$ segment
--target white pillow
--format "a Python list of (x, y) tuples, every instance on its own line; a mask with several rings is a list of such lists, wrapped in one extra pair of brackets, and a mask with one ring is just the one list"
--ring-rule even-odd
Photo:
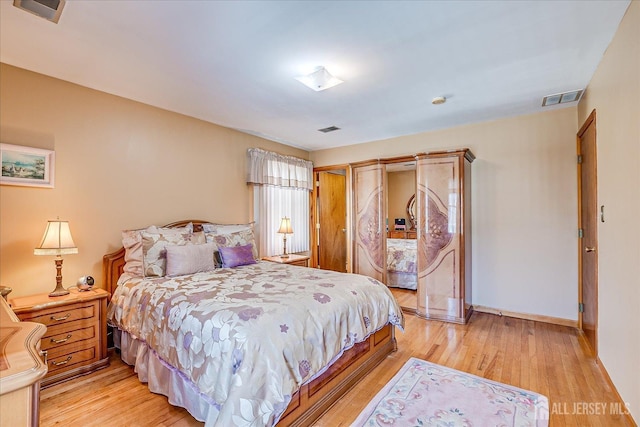
[(212, 223), (202, 224), (202, 228), (205, 233), (228, 234), (248, 230), (253, 230), (255, 222), (245, 224), (222, 224)]
[(203, 243), (205, 244), (182, 245), (166, 245), (166, 276), (176, 276), (196, 273), (201, 272), (211, 271), (215, 269), (214, 258), (214, 250), (217, 246), (213, 243)]

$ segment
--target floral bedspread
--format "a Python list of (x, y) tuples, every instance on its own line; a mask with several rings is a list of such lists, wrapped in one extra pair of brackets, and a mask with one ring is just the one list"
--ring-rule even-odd
[(416, 264), (417, 260), (417, 239), (387, 239), (387, 269), (394, 272), (417, 273), (417, 268)]
[(404, 320), (399, 306), (385, 285), (369, 277), (260, 261), (253, 265), (176, 277), (146, 278), (130, 278), (120, 283), (109, 306), (108, 319), (111, 324), (146, 342), (162, 360), (179, 369), (219, 411), (215, 425), (274, 425), (290, 401), (292, 394), (304, 383), (310, 380), (346, 349), (361, 341), (388, 323), (402, 328)]

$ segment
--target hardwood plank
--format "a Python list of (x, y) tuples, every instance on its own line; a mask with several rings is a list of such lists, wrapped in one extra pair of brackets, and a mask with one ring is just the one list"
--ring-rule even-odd
[[(359, 413), (383, 386), (390, 380), (410, 357), (417, 357), (494, 380), (504, 382), (546, 395), (550, 401), (550, 426), (634, 426), (629, 418), (617, 413), (621, 406), (614, 391), (602, 374), (583, 337), (577, 329), (556, 325), (483, 313), (474, 313), (467, 325), (451, 324), (407, 315), (405, 333), (397, 331), (398, 351), (389, 356), (343, 398), (324, 414), (314, 425), (320, 427), (349, 426)], [(182, 409), (170, 405), (164, 396), (153, 394), (138, 380), (133, 368), (124, 364), (116, 353), (111, 353), (111, 366), (94, 373), (47, 388), (41, 392), (41, 425), (45, 427), (55, 424), (73, 426), (107, 425), (112, 426), (203, 426)]]
[(417, 307), (417, 291), (408, 289), (389, 287), (390, 290), (402, 308), (415, 311)]

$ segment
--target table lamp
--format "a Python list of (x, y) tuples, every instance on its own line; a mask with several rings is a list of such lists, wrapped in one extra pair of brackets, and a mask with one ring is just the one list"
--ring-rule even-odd
[(62, 264), (63, 262), (62, 255), (71, 254), (77, 254), (78, 250), (73, 240), (71, 235), (68, 221), (62, 221), (58, 219), (56, 220), (49, 220), (43, 237), (40, 245), (34, 249), (34, 255), (56, 255), (55, 261), (57, 274), (56, 277), (56, 288), (48, 295), (52, 297), (62, 296), (70, 293), (62, 285)]
[(290, 256), (287, 254), (286, 243), (286, 238), (287, 234), (292, 234), (293, 232), (291, 225), (291, 223), (290, 218), (286, 217), (284, 217), (281, 221), (279, 230), (276, 232), (283, 234), (283, 242), (284, 248), (283, 255), (281, 255), (281, 258), (287, 258)]

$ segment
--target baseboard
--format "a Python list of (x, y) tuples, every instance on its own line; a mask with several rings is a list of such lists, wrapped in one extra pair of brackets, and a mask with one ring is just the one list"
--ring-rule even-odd
[(578, 321), (574, 320), (534, 314), (513, 312), (511, 311), (498, 309), (474, 304), (473, 307), (474, 311), (498, 315), (499, 316), (505, 316), (541, 322), (576, 328), (578, 327)]
[[(601, 360), (596, 356), (596, 363), (600, 371), (611, 388), (616, 396), (618, 400), (622, 405), (622, 408), (624, 408), (626, 404), (624, 400), (621, 396), (618, 391)], [(631, 426), (637, 427), (638, 425), (633, 418), (630, 412), (628, 410), (624, 415), (627, 420)]]

